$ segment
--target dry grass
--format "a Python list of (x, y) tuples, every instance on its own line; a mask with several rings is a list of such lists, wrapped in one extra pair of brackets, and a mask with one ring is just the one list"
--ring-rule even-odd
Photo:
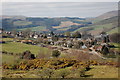
[(92, 78), (118, 78), (118, 68), (110, 66), (92, 66), (93, 69), (92, 69), (85, 74), (93, 75)]

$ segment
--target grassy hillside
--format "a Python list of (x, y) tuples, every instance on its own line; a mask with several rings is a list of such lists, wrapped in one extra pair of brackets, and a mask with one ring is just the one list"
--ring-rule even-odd
[(117, 25), (118, 25), (117, 20), (118, 22), (118, 17), (116, 16), (112, 17), (110, 17), (110, 18), (98, 21), (96, 18), (96, 22), (94, 21), (95, 19), (92, 20), (92, 22), (95, 22), (91, 25), (87, 26), (83, 28), (79, 28), (78, 30), (75, 31), (86, 31), (94, 35), (98, 35), (100, 32), (104, 31), (108, 33), (109, 34), (115, 33), (118, 32)]
[(2, 63), (9, 63), (13, 64), (15, 60), (18, 60), (16, 59), (15, 58), (13, 55), (10, 55), (2, 54)]
[[(51, 54), (51, 50), (50, 49), (37, 46), (25, 44), (24, 43), (12, 42), (8, 42), (4, 44), (1, 44), (0, 46), (2, 46), (2, 51), (5, 51), (15, 53), (13, 54), (21, 53), (27, 50), (28, 50), (32, 51), (30, 52), (36, 55), (41, 54), (46, 55), (50, 55)], [(18, 56), (6, 54), (3, 54), (2, 57), (2, 62), (10, 63), (14, 63), (15, 61), (19, 59)], [(10, 37), (9, 39), (5, 38), (2, 40), (7, 41), (12, 41), (12, 40)]]
[(2, 44), (2, 50), (4, 51), (16, 53), (21, 53), (27, 50), (30, 50), (33, 54), (37, 54), (41, 52), (40, 51), (47, 53), (51, 52), (48, 50), (50, 49), (45, 48), (32, 45), (30, 45), (22, 43), (13, 42), (9, 42), (9, 43)]
[(38, 27), (33, 27), (29, 28), (17, 29), (20, 30), (24, 30), (29, 29), (33, 31), (42, 31), (46, 30), (46, 27), (44, 26), (36, 26)]
[(103, 31), (105, 31), (110, 33), (112, 32), (108, 32), (114, 29), (112, 29), (113, 27), (112, 23), (108, 23), (110, 24), (105, 24), (95, 25), (84, 27), (77, 29), (79, 30), (74, 31), (74, 32), (78, 31), (82, 32), (86, 31), (94, 35), (98, 34)]
[(110, 66), (93, 66), (93, 69), (92, 69), (85, 74), (92, 75), (93, 75), (92, 78), (117, 78), (118, 76), (118, 68)]
[(118, 33), (120, 29), (120, 26), (119, 28), (117, 27), (107, 32), (109, 34)]
[(32, 22), (28, 21), (18, 21), (14, 22), (14, 25), (17, 26), (23, 26), (32, 24)]

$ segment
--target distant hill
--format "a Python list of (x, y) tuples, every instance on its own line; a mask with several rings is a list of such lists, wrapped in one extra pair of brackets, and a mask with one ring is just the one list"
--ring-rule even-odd
[(42, 31), (40, 32), (44, 31), (48, 31), (46, 32), (51, 31), (57, 32), (59, 33), (69, 31), (73, 31), (81, 27), (83, 27), (87, 25), (91, 24), (91, 22), (88, 22), (84, 19), (86, 18), (71, 17), (63, 17), (51, 18), (43, 17), (45, 18), (39, 17), (32, 17), (16, 16), (3, 16), (2, 21), (2, 25), (3, 29), (8, 30), (14, 30), (12, 29), (20, 30), (24, 30), (28, 28), (34, 31)]
[(20, 19), (25, 20), (27, 18), (25, 16), (17, 15), (10, 15), (12, 16), (8, 15), (2, 15), (1, 17), (0, 15), (0, 19), (11, 18), (16, 19)]
[(105, 13), (97, 17), (93, 18), (94, 17), (90, 18), (86, 18), (72, 17), (57, 17), (53, 18), (43, 17), (33, 17), (17, 16), (9, 16), (5, 15), (0, 18), (0, 24), (2, 24), (2, 28), (6, 30), (15, 30), (13, 29), (20, 30), (31, 29), (33, 31), (37, 31), (44, 32), (53, 31), (57, 33), (61, 33), (69, 31), (70, 32), (80, 31), (81, 32), (85, 32), (85, 31), (94, 35), (96, 35), (103, 31), (105, 31), (110, 34), (114, 32), (118, 32), (115, 30), (117, 30), (118, 22), (117, 24), (118, 20), (118, 11), (111, 11), (106, 13)]
[(91, 18), (87, 19), (87, 21), (91, 21), (93, 24), (87, 26), (83, 28), (79, 28), (78, 30), (75, 31), (85, 32), (85, 31), (94, 35), (98, 35), (100, 32), (104, 31), (108, 33), (109, 34), (115, 33), (118, 32), (118, 11), (112, 11), (105, 13), (97, 17), (93, 18), (89, 19)]
[(106, 19), (116, 16), (118, 16), (118, 11), (117, 10), (115, 11), (111, 11), (103, 14), (95, 18), (97, 18), (102, 20)]

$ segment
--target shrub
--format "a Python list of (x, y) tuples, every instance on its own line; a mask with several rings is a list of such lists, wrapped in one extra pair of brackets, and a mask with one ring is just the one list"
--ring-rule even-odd
[(101, 51), (103, 55), (107, 55), (109, 52), (109, 48), (108, 47), (104, 45), (105, 46), (103, 46)]
[(23, 52), (21, 56), (19, 57), (22, 59), (35, 59), (34, 53), (33, 55), (28, 49), (27, 51)]
[(81, 38), (81, 34), (79, 32), (75, 32), (73, 35), (74, 38)]
[(61, 53), (57, 50), (55, 50), (52, 52), (52, 56), (55, 57), (59, 57)]

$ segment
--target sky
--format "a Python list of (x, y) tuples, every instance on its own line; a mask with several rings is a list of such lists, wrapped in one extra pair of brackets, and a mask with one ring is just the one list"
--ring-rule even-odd
[(3, 2), (119, 2), (119, 0), (0, 0)]
[[(107, 12), (115, 10), (119, 9), (118, 8), (118, 3), (116, 2), (55, 2), (57, 0), (52, 0), (53, 2), (35, 2), (36, 1), (32, 2), (14, 2), (14, 0), (11, 0), (11, 2), (8, 0), (3, 0), (2, 5), (2, 15), (20, 15), (32, 17), (95, 17)], [(48, 0), (44, 0), (46, 1)]]

